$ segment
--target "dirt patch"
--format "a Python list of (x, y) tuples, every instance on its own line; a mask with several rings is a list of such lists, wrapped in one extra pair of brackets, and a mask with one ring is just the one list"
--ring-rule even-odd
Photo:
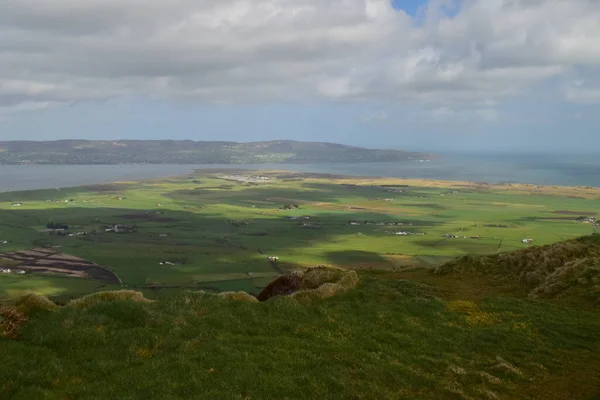
[(6, 254), (2, 255), (2, 258), (5, 259), (12, 261), (23, 262), (35, 260), (40, 257), (29, 257), (16, 254)]
[(54, 254), (55, 252), (50, 251), (46, 252), (37, 250), (24, 250), (20, 251), (17, 251), (12, 254), (23, 257), (33, 258), (42, 257)]
[(164, 217), (159, 214), (147, 213), (136, 213), (134, 214), (128, 214), (120, 215), (119, 218), (131, 220), (139, 220), (157, 222), (175, 222), (176, 220), (168, 217)]
[(598, 214), (597, 212), (585, 211), (577, 211), (561, 210), (557, 210), (559, 211), (554, 211), (551, 213), (558, 214), (570, 215), (583, 216), (594, 216)]
[(60, 254), (54, 254), (48, 257), (47, 256), (47, 260), (54, 262), (60, 261), (65, 263), (74, 262), (79, 264), (84, 263), (93, 264), (92, 262), (82, 259), (78, 257), (62, 253)]
[[(71, 255), (51, 252), (44, 249), (35, 249), (10, 253), (0, 254), (0, 258), (15, 262), (14, 267), (29, 272), (60, 274), (64, 276), (93, 279), (112, 284), (120, 284), (121, 282), (118, 276), (111, 271), (90, 261)], [(33, 254), (41, 254), (41, 256), (33, 256)]]
[(27, 250), (16, 252), (19, 254), (32, 257), (39, 257), (48, 256), (56, 253), (53, 251), (39, 250), (35, 249), (37, 250)]
[(43, 266), (48, 265), (58, 265), (56, 264), (67, 266), (89, 265), (93, 265), (95, 264), (87, 260), (83, 260), (56, 258), (50, 259), (44, 259), (36, 260), (34, 265), (39, 265)]
[(83, 271), (73, 269), (61, 268), (54, 267), (51, 265), (44, 266), (38, 265), (36, 266), (20, 266), (19, 268), (27, 271), (34, 272), (53, 274), (57, 274), (65, 276), (75, 277), (80, 278), (84, 278), (88, 275)]

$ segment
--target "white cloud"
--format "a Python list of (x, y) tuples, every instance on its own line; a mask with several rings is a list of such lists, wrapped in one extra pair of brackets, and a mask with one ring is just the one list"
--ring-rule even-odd
[(455, 118), (457, 113), (456, 112), (456, 111), (447, 107), (441, 107), (435, 109), (431, 111), (431, 115), (436, 119), (444, 120), (451, 119)]
[(382, 110), (377, 110), (379, 111), (374, 111), (364, 114), (361, 118), (363, 122), (368, 123), (375, 123), (384, 121), (389, 119), (390, 118), (390, 114), (386, 111)]
[[(511, 96), (534, 95), (537, 84), (571, 79), (573, 68), (584, 66), (592, 77), (600, 78), (600, 2), (593, 0), (464, 0), (461, 7), (451, 18), (440, 11), (452, 1), (433, 0), (417, 21), (392, 7), (388, 0), (114, 0), (20, 0), (2, 2), (0, 13), (0, 107), (14, 110), (30, 108), (32, 104), (50, 104), (138, 96), (215, 103), (230, 103), (250, 101), (300, 100), (322, 97), (344, 100), (368, 99), (428, 104), (439, 110), (481, 107), (480, 118), (491, 121), (498, 118), (491, 106)], [(569, 86), (567, 98), (574, 101), (599, 101), (596, 88)]]
[(431, 110), (429, 113), (434, 121), (443, 123), (452, 122), (458, 122), (462, 123), (469, 122), (478, 122), (482, 121), (487, 122), (496, 122), (499, 118), (499, 113), (497, 110), (490, 108), (472, 108), (474, 109), (467, 108), (458, 110), (447, 107), (440, 107)]
[(584, 80), (577, 80), (572, 82), (567, 88), (566, 92), (566, 96), (567, 100), (574, 102), (588, 104), (596, 103), (600, 103), (600, 78), (597, 82), (592, 82)]
[(36, 101), (26, 101), (18, 104), (7, 106), (0, 106), (0, 116), (8, 116), (24, 112), (29, 112), (42, 110), (61, 106), (66, 104), (60, 102)]
[(497, 110), (491, 109), (480, 109), (475, 111), (478, 116), (483, 120), (488, 122), (497, 121), (499, 118), (499, 114)]

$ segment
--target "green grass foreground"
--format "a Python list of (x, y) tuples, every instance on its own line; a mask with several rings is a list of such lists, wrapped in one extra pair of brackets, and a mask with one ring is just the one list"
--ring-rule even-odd
[(552, 303), (494, 296), (478, 299), (456, 286), (450, 291), (403, 279), (389, 272), (362, 272), (356, 289), (327, 299), (297, 300), (280, 296), (263, 303), (229, 300), (215, 295), (185, 292), (157, 302), (109, 301), (66, 306), (50, 311), (29, 309), (30, 320), (20, 329), (18, 339), (0, 338), (0, 399), (414, 399), (593, 399), (600, 394), (600, 319), (596, 312), (559, 307)]

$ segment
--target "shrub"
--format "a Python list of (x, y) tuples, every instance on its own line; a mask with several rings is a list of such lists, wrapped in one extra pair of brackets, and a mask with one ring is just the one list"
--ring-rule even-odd
[(13, 338), (17, 337), (17, 330), (27, 319), (26, 315), (13, 307), (7, 306), (0, 306), (0, 337), (6, 337)]

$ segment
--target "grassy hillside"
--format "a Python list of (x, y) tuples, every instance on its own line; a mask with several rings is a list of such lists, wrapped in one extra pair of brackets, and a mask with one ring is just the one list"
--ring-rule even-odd
[(429, 285), (403, 279), (397, 272), (362, 271), (357, 288), (328, 298), (310, 297), (299, 298), (277, 297), (262, 303), (228, 299), (223, 296), (184, 292), (156, 302), (126, 300), (119, 296), (103, 296), (104, 301), (85, 299), (57, 309), (30, 299), (21, 304), (16, 338), (0, 337), (0, 398), (21, 399), (320, 399), (498, 399), (591, 400), (600, 395), (600, 318), (597, 311), (576, 310), (551, 303), (500, 295), (489, 286), (485, 297), (473, 296), (459, 284), (460, 277), (426, 275), (438, 282)]
[(375, 150), (330, 143), (278, 141), (243, 143), (227, 142), (209, 142), (161, 140), (90, 141), (86, 140), (61, 140), (57, 141), (0, 141), (0, 164), (105, 164), (138, 163), (196, 164), (285, 163), (354, 162), (402, 161), (430, 157), (426, 154), (393, 150)]
[(512, 281), (528, 289), (530, 298), (574, 298), (580, 300), (588, 300), (600, 304), (600, 233), (590, 236), (540, 247), (532, 247), (524, 250), (508, 253), (486, 256), (465, 256), (438, 267), (435, 273), (462, 276), (466, 274), (478, 274), (508, 282)]

